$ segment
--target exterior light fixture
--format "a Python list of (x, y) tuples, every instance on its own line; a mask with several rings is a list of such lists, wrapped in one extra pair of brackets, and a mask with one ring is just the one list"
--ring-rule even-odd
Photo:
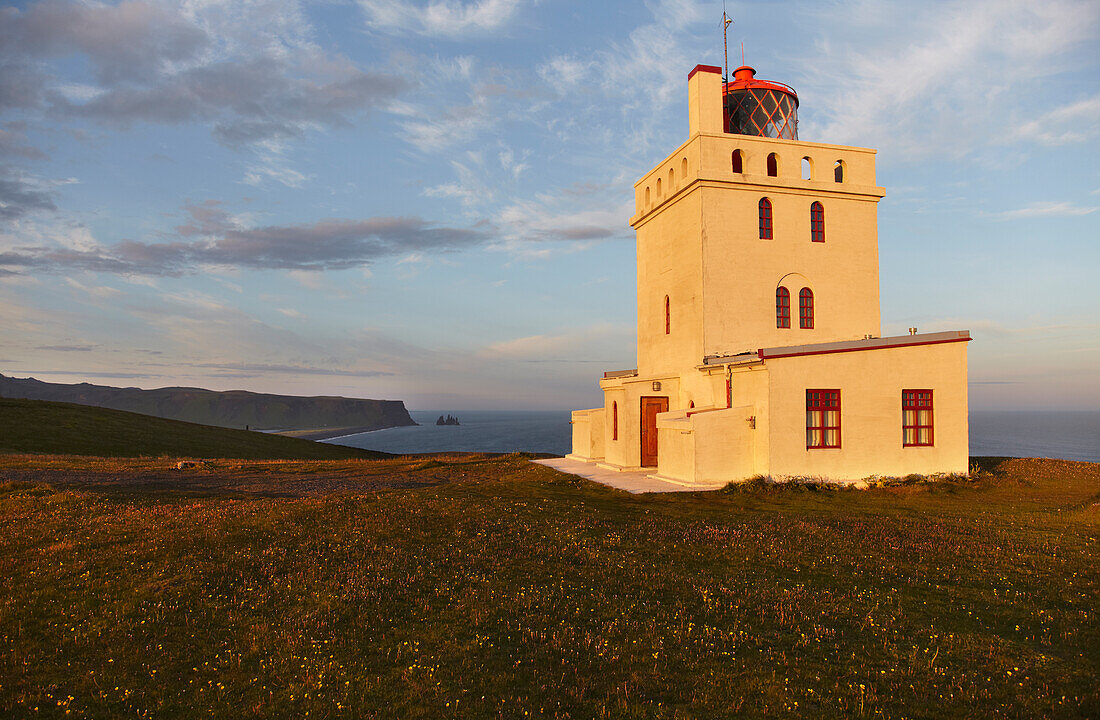
[(659, 381), (653, 381), (652, 384), (652, 390), (656, 392), (662, 391), (661, 390), (661, 382)]

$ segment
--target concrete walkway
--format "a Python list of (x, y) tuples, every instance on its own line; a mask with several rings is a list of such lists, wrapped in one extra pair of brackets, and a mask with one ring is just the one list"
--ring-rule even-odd
[(651, 470), (628, 470), (620, 471), (599, 467), (596, 463), (564, 458), (551, 458), (532, 461), (569, 474), (576, 475), (595, 482), (636, 494), (645, 493), (690, 492), (715, 490), (722, 486), (690, 486), (653, 475)]

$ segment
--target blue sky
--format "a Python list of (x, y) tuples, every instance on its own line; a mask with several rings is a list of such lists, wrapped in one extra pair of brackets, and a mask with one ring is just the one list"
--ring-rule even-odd
[[(229, 389), (403, 399), (411, 409), (574, 408), (601, 404), (596, 378), (603, 370), (635, 367), (632, 182), (687, 138), (686, 77), (695, 64), (721, 64), (721, 3), (456, 0), (302, 3), (291, 0), (87, 3), (49, 0), (0, 7), (0, 372), (52, 381)], [(969, 328), (972, 408), (1096, 409), (1100, 401), (1100, 2), (1007, 0), (923, 3), (841, 1), (730, 3), (732, 60), (743, 47), (759, 76), (792, 84), (800, 94), (800, 139), (875, 147), (885, 197), (879, 209), (883, 334)]]

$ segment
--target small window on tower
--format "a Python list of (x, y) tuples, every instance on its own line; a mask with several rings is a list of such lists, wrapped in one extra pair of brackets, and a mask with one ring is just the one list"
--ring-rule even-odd
[(739, 174), (743, 172), (743, 152), (739, 149), (732, 152), (732, 172)]
[(759, 235), (760, 239), (772, 239), (773, 235), (772, 228), (772, 202), (765, 197), (760, 199), (758, 206), (759, 208)]
[(812, 180), (812, 160), (808, 157), (804, 157), (801, 162), (802, 170), (802, 180)]
[(781, 286), (776, 289), (776, 328), (791, 328), (790, 302), (790, 291), (786, 288)]
[(811, 205), (810, 220), (811, 218), (811, 238), (812, 242), (825, 243), (825, 219), (823, 205), (819, 202), (813, 202)]
[(618, 438), (618, 421), (617, 402), (613, 402), (612, 409), (612, 440), (617, 442)]
[(841, 183), (845, 182), (845, 163), (841, 160), (837, 160), (834, 166), (834, 179), (836, 183)]
[(675, 186), (674, 175), (674, 170), (670, 168), (668, 176), (668, 180), (669, 192), (671, 193)]
[(666, 295), (664, 303), (665, 319), (665, 333), (666, 335), (670, 334), (670, 303), (669, 296)]
[(814, 329), (814, 297), (812, 291), (807, 286), (800, 290), (799, 297), (800, 323), (800, 329)]
[(774, 153), (770, 153), (767, 158), (767, 175), (771, 177), (778, 177), (778, 156)]
[(651, 192), (648, 186), (645, 189), (645, 206), (649, 206), (651, 202)]
[(659, 199), (662, 197), (662, 181), (659, 177), (656, 181), (656, 198)]
[(687, 176), (688, 170), (688, 162), (686, 157), (682, 159), (681, 166), (681, 175), (684, 177), (685, 181)]

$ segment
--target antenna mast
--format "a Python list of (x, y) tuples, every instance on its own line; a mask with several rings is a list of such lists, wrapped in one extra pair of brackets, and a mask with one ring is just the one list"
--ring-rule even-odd
[(725, 4), (723, 1), (723, 36), (724, 58), (724, 82), (728, 82), (729, 78), (728, 69), (728, 25), (734, 22), (727, 14), (725, 8)]

